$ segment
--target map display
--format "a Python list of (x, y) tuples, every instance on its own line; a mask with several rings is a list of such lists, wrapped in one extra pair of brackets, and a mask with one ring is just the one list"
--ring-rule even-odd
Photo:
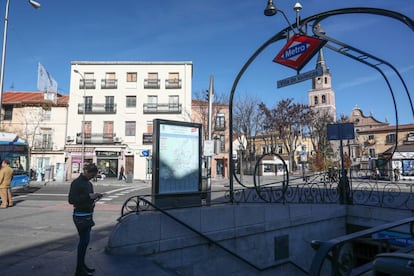
[(200, 145), (199, 128), (191, 126), (174, 125), (161, 123), (159, 127), (159, 194), (199, 192), (200, 162)]

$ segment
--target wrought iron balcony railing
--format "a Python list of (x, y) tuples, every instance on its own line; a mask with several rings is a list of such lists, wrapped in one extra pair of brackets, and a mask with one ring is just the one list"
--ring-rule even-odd
[(217, 131), (224, 131), (226, 129), (226, 125), (224, 121), (223, 123), (217, 124), (216, 124), (214, 129)]
[(117, 89), (117, 79), (101, 79), (101, 89)]
[[(117, 137), (116, 137), (115, 133), (85, 133), (84, 136), (84, 143), (87, 144), (110, 144), (119, 143), (121, 138)], [(77, 133), (76, 139), (76, 143), (78, 144), (82, 144), (82, 133)]]
[[(106, 104), (86, 104), (85, 109), (85, 114), (116, 114), (117, 109), (117, 104), (108, 104), (104, 103)], [(78, 104), (78, 114), (83, 114), (83, 112), (84, 104), (80, 103), (82, 104)]]
[(146, 114), (180, 114), (182, 111), (182, 104), (160, 104), (144, 103), (143, 106), (143, 113)]
[(165, 88), (168, 89), (179, 89), (183, 86), (181, 84), (181, 79), (166, 79), (165, 82)]
[(160, 87), (160, 79), (144, 79), (144, 88), (149, 89), (159, 89)]
[(143, 133), (142, 140), (142, 144), (147, 145), (148, 145), (152, 144), (153, 140), (153, 136), (152, 133)]
[(48, 151), (53, 150), (53, 144), (51, 143), (47, 143), (37, 142), (39, 143), (35, 143), (33, 147), (33, 150), (38, 151), (42, 150), (43, 151)]
[(94, 79), (81, 79), (79, 83), (79, 89), (95, 89), (96, 87), (96, 80)]

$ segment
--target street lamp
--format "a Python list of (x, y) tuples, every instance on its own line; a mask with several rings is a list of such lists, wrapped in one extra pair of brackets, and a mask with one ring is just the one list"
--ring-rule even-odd
[[(2, 49), (0, 79), (0, 123), (2, 119), (1, 115), (2, 107), (2, 101), (4, 76), (5, 60), (6, 50), (7, 34), (8, 26), (8, 22), (9, 4), (10, 0), (7, 0), (6, 3), (5, 14), (4, 25), (3, 42)], [(38, 9), (42, 6), (37, 2), (33, 0), (29, 0), (29, 4), (36, 9)]]
[(81, 166), (79, 171), (81, 172), (83, 171), (85, 155), (85, 130), (84, 132), (85, 125), (85, 121), (86, 97), (86, 85), (84, 75), (77, 70), (75, 69), (72, 71), (77, 74), (82, 78), (83, 86), (83, 108), (82, 106), (83, 115), (81, 127), (81, 144), (82, 142), (81, 151)]

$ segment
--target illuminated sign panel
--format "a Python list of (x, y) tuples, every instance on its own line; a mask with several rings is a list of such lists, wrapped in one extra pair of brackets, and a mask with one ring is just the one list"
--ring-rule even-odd
[(201, 124), (166, 120), (155, 119), (153, 125), (154, 125), (153, 162), (153, 182), (153, 193), (160, 198), (170, 200), (174, 197), (169, 197), (169, 195), (182, 195), (200, 192), (201, 182)]

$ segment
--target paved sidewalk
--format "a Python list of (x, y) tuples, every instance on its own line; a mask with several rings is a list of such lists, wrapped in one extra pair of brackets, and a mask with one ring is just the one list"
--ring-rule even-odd
[[(25, 199), (16, 201), (15, 207), (0, 210), (0, 270), (2, 275), (26, 275), (35, 276), (74, 275), (75, 271), (78, 236), (72, 220), (72, 206), (65, 202)], [(119, 217), (121, 208), (121, 204), (96, 205), (94, 218), (96, 225), (92, 230), (91, 239), (86, 257), (87, 264), (96, 269), (94, 275), (176, 275), (173, 271), (166, 270), (144, 257), (136, 256), (118, 256), (106, 254), (105, 249), (109, 236)]]
[[(52, 240), (46, 243), (12, 252), (0, 256), (0, 270), (3, 275), (29, 275), (34, 276), (75, 275), (76, 257), (76, 249), (77, 237), (73, 236), (67, 238)], [(96, 269), (94, 275), (174, 275), (175, 273), (167, 271), (141, 256), (115, 256), (109, 255), (105, 252), (105, 248), (107, 240), (108, 229), (94, 230), (87, 254), (87, 261), (88, 265)]]

